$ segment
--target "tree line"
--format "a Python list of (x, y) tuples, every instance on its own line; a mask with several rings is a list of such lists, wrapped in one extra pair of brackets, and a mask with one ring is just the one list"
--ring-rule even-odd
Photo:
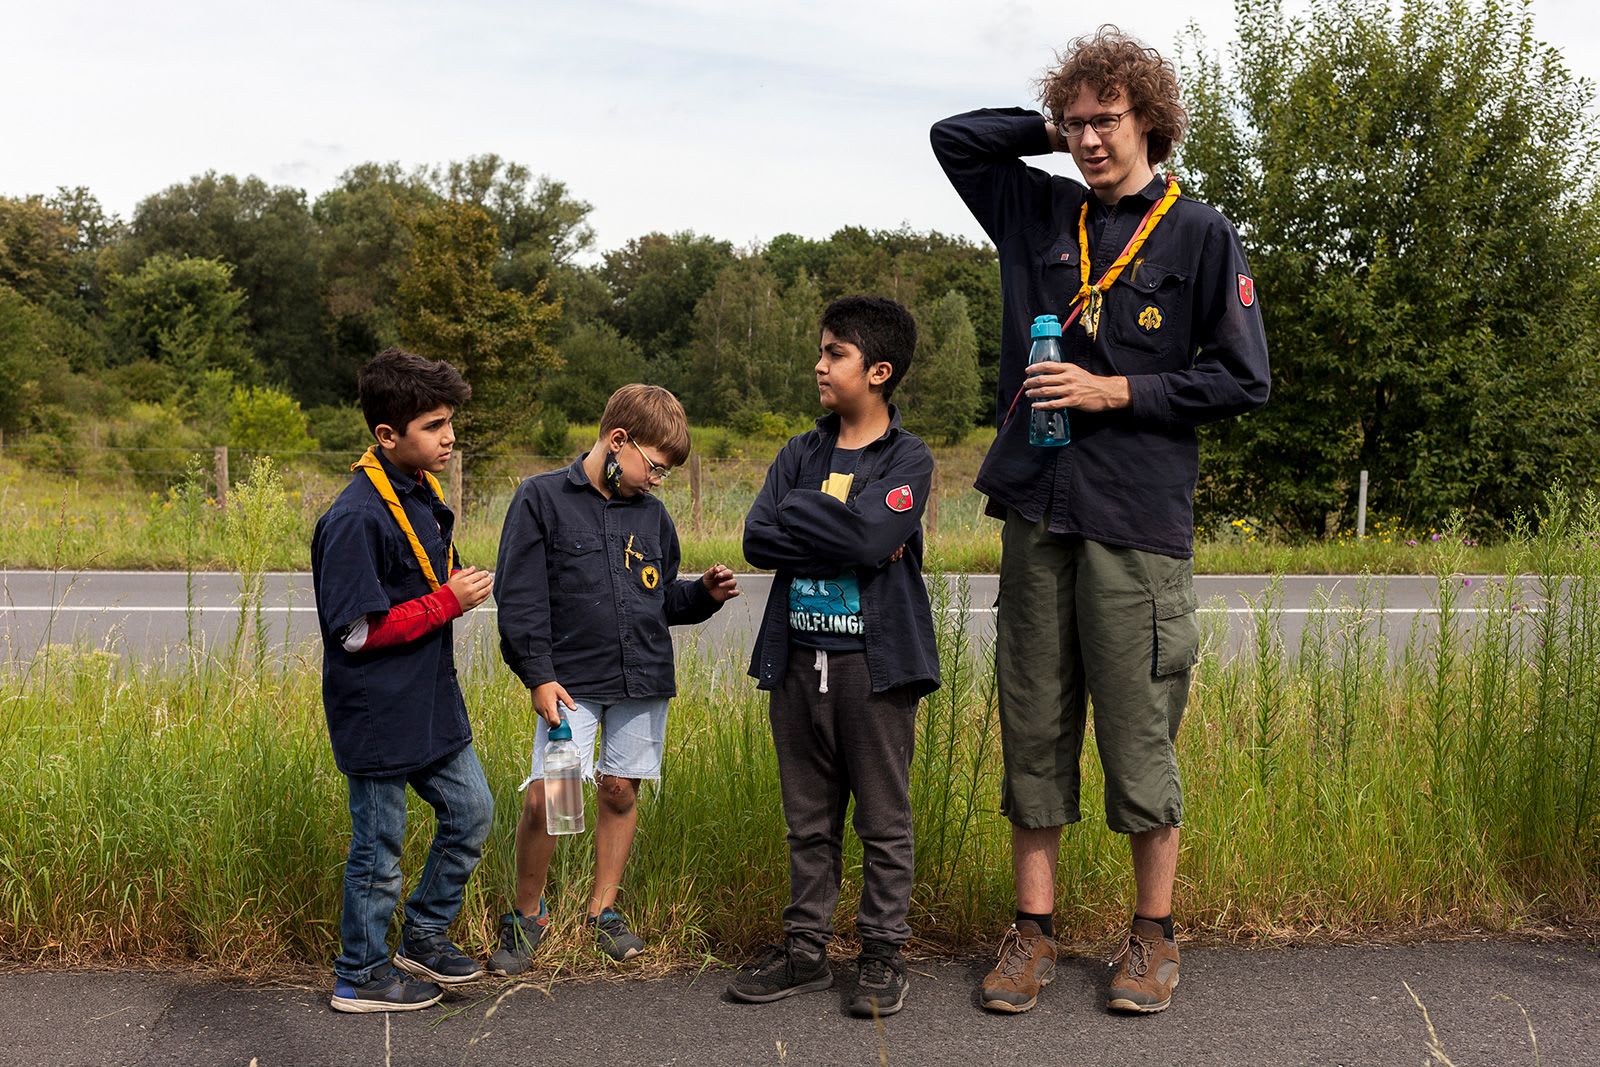
[[(456, 363), (475, 386), (465, 429), (477, 453), (559, 439), (568, 422), (593, 422), (611, 389), (632, 379), (673, 387), (694, 419), (781, 438), (817, 412), (811, 377), (817, 317), (828, 299), (850, 292), (881, 292), (911, 306), (923, 330), (916, 365), (897, 396), (912, 428), (949, 443), (992, 418), (1001, 318), (994, 249), (942, 233), (846, 227), (821, 240), (784, 233), (748, 249), (696, 232), (651, 233), (601, 251), (588, 220), (591, 208), (560, 181), (491, 154), (436, 166), (360, 163), (322, 194), (211, 172), (151, 194), (123, 221), (82, 188), (0, 199), (0, 429), (43, 454), (68, 450), (105, 425), (127, 445), (226, 443), (281, 449), (358, 447), (366, 433), (353, 404), (357, 368), (390, 343)], [(1188, 191), (1234, 220), (1252, 258), (1275, 368), (1272, 401), (1259, 414), (1204, 431), (1200, 512), (1252, 517), (1293, 535), (1323, 535), (1351, 525), (1357, 472), (1371, 471), (1377, 509), (1421, 525), (1459, 509), (1475, 520), (1507, 521), (1555, 482), (1594, 483), (1600, 468), (1600, 189), (1593, 86), (1569, 74), (1558, 50), (1535, 39), (1530, 9), (1478, 0), (1315, 0), (1304, 14), (1287, 18), (1279, 0), (1236, 0), (1239, 42), (1224, 64), (1195, 32), (1180, 44), (1180, 72), (1194, 121), (1174, 166)], [(923, 181), (943, 183), (930, 157)]]

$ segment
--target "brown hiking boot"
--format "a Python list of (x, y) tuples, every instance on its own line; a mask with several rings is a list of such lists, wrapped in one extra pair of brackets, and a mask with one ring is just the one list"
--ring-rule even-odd
[(1025, 920), (1010, 927), (1002, 942), (996, 967), (983, 979), (980, 997), (983, 1008), (999, 1012), (1018, 1013), (1027, 1011), (1035, 1005), (1039, 991), (1053, 979), (1057, 957), (1057, 948), (1054, 940), (1044, 935), (1036, 922)]
[(1123, 949), (1111, 963), (1120, 965), (1109, 986), (1107, 1004), (1110, 1010), (1141, 1013), (1157, 1013), (1169, 1007), (1172, 993), (1179, 981), (1179, 951), (1175, 942), (1166, 940), (1161, 925), (1147, 920), (1135, 919)]

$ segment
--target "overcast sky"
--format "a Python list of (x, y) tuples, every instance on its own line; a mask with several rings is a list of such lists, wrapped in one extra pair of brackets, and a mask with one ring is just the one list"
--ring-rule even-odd
[[(140, 198), (210, 168), (303, 188), (313, 200), (348, 166), (370, 159), (429, 164), (492, 151), (566, 183), (574, 195), (589, 202), (601, 250), (648, 231), (690, 229), (746, 244), (785, 232), (821, 237), (847, 224), (934, 229), (982, 238), (933, 162), (925, 133), (932, 120), (973, 106), (1034, 105), (1030, 84), (1059, 46), (1108, 17), (1166, 52), (1190, 19), (1199, 25), (1213, 51), (1224, 51), (1234, 35), (1230, 0), (1155, 0), (1098, 7), (1017, 0), (834, 0), (773, 4), (750, 0), (459, 0), (450, 4), (287, 0), (270, 3), (6, 1), (0, 11), (8, 40), (0, 82), (0, 194), (50, 193), (59, 185), (85, 185), (126, 218)], [(1575, 73), (1600, 79), (1600, 14), (1592, 0), (1532, 0), (1539, 35), (1560, 43)]]

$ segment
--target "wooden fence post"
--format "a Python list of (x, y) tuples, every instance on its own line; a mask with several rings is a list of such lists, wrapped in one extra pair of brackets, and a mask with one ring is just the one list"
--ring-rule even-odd
[(228, 446), (220, 445), (213, 448), (215, 492), (215, 498), (219, 508), (226, 508), (229, 482), (229, 467)]
[(692, 453), (689, 460), (689, 473), (691, 500), (692, 527), (697, 533), (702, 529), (701, 459), (698, 453)]
[(458, 528), (462, 512), (464, 455), (462, 449), (454, 449), (449, 462), (449, 507), (456, 517)]

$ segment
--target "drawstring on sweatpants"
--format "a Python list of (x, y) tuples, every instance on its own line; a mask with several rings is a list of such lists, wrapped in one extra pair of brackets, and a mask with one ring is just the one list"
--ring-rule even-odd
[(814, 669), (820, 672), (819, 687), (817, 691), (821, 694), (825, 694), (829, 691), (828, 686), (828, 671), (829, 667), (827, 650), (817, 649), (814, 664)]

